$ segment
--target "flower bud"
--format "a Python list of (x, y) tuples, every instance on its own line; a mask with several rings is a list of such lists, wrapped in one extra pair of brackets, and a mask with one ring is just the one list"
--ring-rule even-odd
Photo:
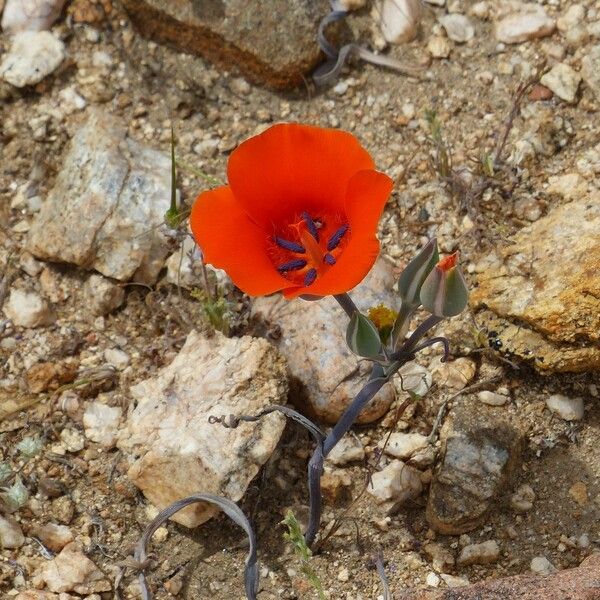
[(403, 305), (417, 307), (421, 301), (419, 299), (421, 287), (423, 283), (439, 259), (436, 238), (432, 238), (408, 264), (400, 276), (398, 284), (398, 288), (402, 301)]
[(457, 252), (439, 261), (431, 271), (421, 286), (420, 295), (421, 302), (424, 308), (435, 316), (444, 317), (452, 317), (458, 315), (466, 307), (468, 300), (468, 288), (463, 276), (457, 266), (458, 258)]

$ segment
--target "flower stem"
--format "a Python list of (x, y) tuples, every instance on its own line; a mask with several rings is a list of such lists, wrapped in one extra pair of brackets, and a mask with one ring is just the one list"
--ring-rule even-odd
[[(308, 465), (308, 479), (310, 508), (309, 521), (305, 535), (306, 544), (312, 545), (320, 526), (322, 503), (320, 484), (324, 460), (335, 446), (350, 429), (362, 411), (386, 382), (388, 382), (399, 369), (413, 358), (413, 352), (419, 348), (418, 343), (427, 332), (444, 318), (431, 315), (417, 327), (410, 337), (392, 357), (393, 362), (385, 367), (378, 363), (374, 365), (368, 381), (355, 397), (322, 443), (318, 443)], [(350, 310), (356, 310), (354, 304), (347, 294), (334, 297), (350, 316)], [(429, 344), (440, 341), (440, 338), (434, 338)]]
[(334, 295), (335, 299), (346, 313), (349, 318), (351, 318), (355, 312), (359, 312), (358, 309), (351, 298), (346, 292), (342, 294)]
[(321, 494), (320, 483), (324, 459), (350, 428), (365, 406), (391, 377), (396, 371), (384, 375), (382, 367), (376, 364), (367, 383), (355, 397), (322, 444), (318, 444), (309, 462), (308, 471), (308, 478), (310, 509), (309, 521), (305, 535), (305, 539), (308, 545), (312, 545), (320, 526), (321, 516)]
[(392, 373), (386, 376), (379, 373), (379, 365), (375, 365), (372, 372), (369, 380), (356, 396), (329, 433), (323, 443), (323, 455), (326, 457), (343, 436), (351, 427), (366, 405), (389, 379)]

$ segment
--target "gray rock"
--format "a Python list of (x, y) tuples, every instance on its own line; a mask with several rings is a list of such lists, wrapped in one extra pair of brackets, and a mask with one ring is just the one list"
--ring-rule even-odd
[(200, 2), (196, 0), (125, 0), (124, 4), (136, 26), (143, 35), (173, 46), (182, 51), (197, 54), (228, 70), (237, 70), (250, 80), (279, 89), (294, 87), (302, 84), (304, 76), (314, 68), (321, 58), (316, 35), (318, 23), (330, 10), (328, 0), (221, 0), (217, 2)]
[(482, 525), (494, 503), (505, 490), (519, 458), (522, 444), (522, 435), (509, 422), (492, 409), (486, 410), (474, 397), (460, 401), (442, 428), (441, 437), (443, 454), (432, 479), (426, 513), (427, 519), (433, 529), (443, 534), (461, 534)]
[(475, 29), (469, 18), (467, 16), (460, 14), (454, 13), (441, 16), (438, 20), (444, 28), (449, 38), (458, 43), (463, 43), (473, 39), (475, 33)]
[[(545, 103), (535, 102), (523, 108), (522, 115), (526, 120), (526, 127), (522, 138), (516, 141), (510, 160), (513, 165), (518, 166), (524, 165), (536, 157), (551, 157), (561, 150), (565, 140), (569, 139), (570, 135), (564, 119), (556, 119), (556, 109)], [(536, 203), (531, 201), (525, 205), (530, 207), (526, 210), (527, 214), (533, 214), (533, 220), (538, 220), (541, 213), (540, 209), (535, 207)], [(527, 202), (527, 198), (523, 198), (519, 203)]]
[(490, 331), (496, 331), (504, 349), (509, 350), (512, 356), (532, 362), (536, 369), (546, 372), (584, 372), (600, 368), (600, 272), (596, 267), (600, 260), (600, 192), (592, 188), (588, 191), (584, 185), (576, 200), (558, 206), (545, 216), (516, 234), (511, 244), (491, 254), (477, 265), (477, 286), (471, 293), (470, 300), (473, 307), (482, 309), (477, 320)]
[(583, 419), (584, 413), (584, 403), (582, 397), (576, 397), (572, 398), (559, 394), (554, 394), (547, 398), (546, 404), (550, 411), (556, 414), (562, 419), (570, 421)]
[[(281, 327), (281, 335), (278, 347), (287, 360), (293, 381), (292, 401), (313, 416), (329, 423), (335, 423), (366, 381), (370, 368), (368, 361), (360, 361), (349, 350), (345, 341), (345, 330), (348, 319), (335, 300), (329, 297), (313, 302), (300, 300), (288, 301), (278, 295), (258, 298), (253, 302), (253, 314)], [(380, 303), (394, 308), (397, 302), (397, 295), (391, 291), (395, 280), (391, 266), (381, 257), (376, 263), (368, 277), (360, 284), (354, 297), (359, 309), (363, 310)], [(368, 423), (380, 418), (388, 409), (395, 397), (394, 385), (388, 382), (365, 409), (359, 418), (358, 423)]]
[(56, 317), (47, 302), (38, 293), (16, 289), (12, 289), (4, 309), (6, 316), (17, 326), (29, 328), (34, 328), (49, 325), (55, 321)]
[(88, 306), (95, 315), (106, 315), (112, 312), (123, 304), (125, 297), (125, 291), (123, 287), (116, 284), (110, 280), (98, 274), (93, 274), (88, 278), (83, 287), (85, 305)]
[(13, 518), (9, 516), (4, 516), (0, 515), (0, 548), (5, 549), (11, 549), (20, 548), (25, 542), (25, 538), (18, 522)]
[(399, 460), (394, 460), (379, 472), (374, 473), (367, 491), (373, 496), (378, 503), (383, 505), (387, 512), (392, 512), (403, 504), (418, 497), (422, 491), (422, 484), (419, 471)]
[(594, 94), (598, 102), (600, 102), (600, 44), (592, 47), (586, 55), (582, 58), (581, 65), (581, 74), (584, 81)]
[(495, 32), (496, 37), (499, 41), (510, 44), (519, 43), (538, 38), (544, 37), (549, 35), (555, 30), (556, 26), (554, 19), (550, 18), (541, 6), (531, 3), (513, 3), (511, 12), (502, 18), (496, 23)]
[(580, 82), (582, 78), (580, 74), (573, 70), (569, 65), (562, 63), (558, 63), (552, 67), (549, 71), (542, 76), (540, 80), (541, 84), (547, 87), (557, 96), (561, 99), (570, 104), (575, 103)]
[(86, 437), (92, 441), (98, 443), (106, 448), (111, 448), (115, 445), (118, 430), (118, 426), (121, 420), (121, 409), (118, 407), (112, 407), (97, 401), (89, 403), (86, 407), (83, 417), (83, 423)]
[(0, 66), (0, 77), (13, 86), (20, 88), (38, 83), (55, 70), (62, 62), (66, 56), (64, 43), (48, 31), (25, 31), (15, 35), (8, 53), (4, 57)]
[(49, 29), (53, 23), (57, 20), (61, 13), (66, 0), (6, 0), (1, 23), (2, 30), (8, 33), (16, 33), (22, 31), (40, 31)]
[(55, 184), (41, 210), (33, 221), (27, 242), (28, 249), (35, 257), (71, 263), (88, 268), (93, 268), (105, 275), (123, 281), (131, 279), (148, 284), (154, 283), (167, 255), (166, 239), (159, 229), (169, 205), (170, 191), (170, 160), (166, 155), (142, 145), (128, 137), (126, 123), (100, 110), (92, 110), (87, 121), (74, 136)]
[[(276, 350), (264, 340), (248, 337), (230, 339), (216, 333), (211, 339), (191, 331), (184, 346), (172, 363), (155, 376), (132, 387), (131, 394), (136, 403), (118, 437), (118, 447), (129, 455), (132, 463), (127, 476), (155, 506), (162, 508), (176, 500), (200, 491), (223, 495), (235, 501), (241, 498), (250, 482), (273, 451), (286, 423), (281, 415), (274, 413), (254, 423), (241, 423), (235, 430), (207, 422), (209, 416), (255, 414), (268, 405), (285, 403), (288, 389), (285, 363)], [(188, 527), (196, 527), (219, 512), (213, 506), (193, 505), (175, 515), (174, 520)]]

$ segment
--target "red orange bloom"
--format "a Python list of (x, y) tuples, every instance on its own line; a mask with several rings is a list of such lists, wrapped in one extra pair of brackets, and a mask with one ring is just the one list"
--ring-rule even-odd
[(372, 158), (350, 133), (296, 124), (279, 124), (244, 142), (231, 154), (228, 164), (228, 185), (204, 192), (195, 200), (191, 216), (191, 228), (207, 262), (226, 271), (237, 286), (254, 297), (280, 291), (289, 299), (304, 294), (318, 296), (343, 293), (353, 288), (365, 277), (377, 257), (379, 246), (376, 236), (377, 224), (392, 187), (392, 179), (375, 170)]

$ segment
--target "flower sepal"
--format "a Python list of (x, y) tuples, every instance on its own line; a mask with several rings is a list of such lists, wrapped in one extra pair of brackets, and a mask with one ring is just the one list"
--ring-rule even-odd
[(420, 292), (420, 299), (423, 307), (434, 316), (441, 317), (452, 317), (462, 313), (468, 302), (468, 289), (465, 279), (457, 265), (458, 261), (458, 251), (438, 262), (422, 284)]
[(416, 307), (421, 303), (420, 296), (421, 287), (429, 274), (439, 260), (439, 255), (436, 238), (432, 238), (407, 265), (401, 274), (398, 283), (398, 290), (403, 304), (406, 305)]

